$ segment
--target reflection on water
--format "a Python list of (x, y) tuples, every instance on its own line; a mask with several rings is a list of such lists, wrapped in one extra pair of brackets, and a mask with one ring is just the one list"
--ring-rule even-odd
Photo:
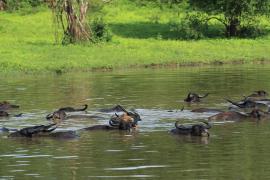
[[(68, 140), (48, 138), (7, 138), (3, 132), (0, 136), (0, 179), (27, 179), (31, 178), (56, 179), (184, 179), (267, 179), (270, 175), (269, 149), (270, 125), (268, 121), (258, 123), (254, 122), (228, 123), (216, 123), (210, 131), (211, 135), (209, 138), (204, 138), (185, 136), (174, 136), (168, 133), (178, 119), (194, 120), (199, 119), (205, 119), (214, 113), (191, 113), (191, 109), (202, 107), (214, 108), (226, 110), (228, 104), (223, 98), (229, 98), (237, 101), (254, 90), (263, 89), (270, 92), (269, 72), (270, 66), (259, 66), (255, 68), (250, 66), (216, 66), (214, 67), (171, 69), (124, 71), (101, 73), (73, 73), (60, 75), (38, 75), (2, 74), (0, 84), (0, 100), (7, 100), (15, 104), (19, 104), (21, 108), (9, 112), (13, 114), (23, 113), (23, 117), (0, 118), (0, 125), (11, 128), (20, 128), (32, 125), (48, 123), (44, 116), (60, 107), (69, 106), (80, 107), (84, 104), (88, 104), (90, 109), (85, 113), (101, 117), (96, 119), (77, 119), (69, 120), (62, 124), (59, 130), (76, 130), (95, 124), (107, 124), (112, 113), (101, 113), (97, 109), (108, 108), (120, 103), (127, 108), (134, 108), (141, 116), (143, 120), (139, 125), (140, 131), (131, 133), (125, 132), (79, 132), (79, 138)], [(197, 92), (201, 94), (210, 93), (210, 95), (199, 104), (185, 105), (183, 100), (189, 91)], [(180, 111), (184, 104), (185, 109)]]

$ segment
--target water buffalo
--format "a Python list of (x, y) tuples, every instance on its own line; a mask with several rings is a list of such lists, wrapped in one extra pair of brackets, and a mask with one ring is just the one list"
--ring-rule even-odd
[(71, 119), (87, 119), (85, 118), (90, 119), (88, 118), (93, 119), (100, 118), (100, 117), (93, 115), (82, 114), (72, 115), (67, 115), (65, 111), (63, 110), (58, 110), (54, 112), (47, 115), (46, 118), (47, 120), (51, 120), (55, 123), (60, 123), (64, 120)]
[(139, 115), (140, 114), (134, 113), (136, 112), (130, 113), (132, 112), (126, 113), (125, 111), (125, 113), (119, 116), (120, 115), (115, 114), (115, 116), (113, 116), (109, 122), (110, 125), (113, 126), (118, 126), (119, 129), (124, 130), (128, 130), (132, 128), (136, 128), (139, 120), (140, 122), (141, 120), (141, 119)]
[(253, 109), (250, 113), (246, 113), (234, 111), (222, 112), (218, 114), (212, 116), (207, 119), (210, 121), (239, 121), (249, 119), (253, 119), (258, 120), (262, 118), (263, 117), (267, 117), (261, 112), (264, 112), (258, 109)]
[(8, 117), (9, 115), (10, 114), (5, 111), (0, 111), (0, 117)]
[[(10, 117), (10, 114), (8, 112), (4, 111), (0, 111), (0, 117)], [(15, 115), (12, 116), (15, 117), (21, 117), (22, 115), (22, 113)]]
[(79, 135), (75, 132), (77, 131), (68, 130), (70, 131), (62, 131), (54, 132), (47, 134), (42, 134), (42, 137), (49, 137), (61, 139), (70, 139), (79, 137)]
[(47, 125), (40, 125), (29, 127), (24, 128), (10, 134), (9, 135), (8, 137), (33, 137), (35, 135), (47, 133), (49, 133), (56, 129), (57, 128), (56, 124), (51, 124)]
[(204, 108), (197, 108), (199, 109), (195, 109), (191, 110), (191, 112), (202, 113), (219, 113), (224, 111), (218, 109)]
[(1, 102), (0, 103), (0, 110), (2, 110), (2, 111), (14, 108), (19, 108), (19, 106), (17, 105), (10, 104), (9, 102), (5, 101)]
[(125, 110), (121, 105), (117, 105), (111, 108), (107, 108), (101, 109), (98, 111), (107, 113), (114, 112), (123, 112), (123, 110)]
[(83, 105), (85, 107), (81, 108), (78, 108), (78, 109), (71, 107), (65, 107), (58, 109), (58, 111), (71, 112), (81, 111), (85, 111), (88, 107), (88, 105), (87, 104)]
[(67, 115), (65, 112), (66, 111), (58, 110), (54, 112), (47, 115), (46, 118), (47, 120), (51, 120), (55, 123), (60, 123), (61, 121), (66, 119)]
[(236, 106), (240, 108), (256, 108), (260, 107), (263, 108), (267, 108), (267, 105), (263, 103), (258, 102), (247, 99), (246, 99), (242, 102), (235, 102), (228, 99), (224, 99), (227, 101)]
[(211, 126), (207, 121), (188, 123), (184, 123), (180, 124), (179, 121), (176, 121), (175, 124), (175, 128), (169, 131), (173, 134), (180, 135), (203, 136), (207, 136), (208, 138), (209, 134), (208, 129), (212, 128), (211, 127)]
[(248, 98), (264, 98), (269, 95), (268, 94), (266, 91), (262, 90), (257, 90), (259, 91), (255, 91), (251, 94), (245, 97)]
[(0, 130), (0, 132), (10, 132), (10, 129), (3, 127), (1, 127)]
[(137, 113), (133, 114), (132, 115), (130, 111), (128, 115), (128, 113), (123, 113), (122, 115), (118, 115), (116, 114), (110, 118), (109, 125), (97, 125), (85, 128), (83, 130), (91, 131), (92, 130), (125, 130), (129, 131), (136, 128), (138, 124), (138, 121), (142, 121), (141, 120), (140, 116)]
[[(124, 114), (126, 114), (128, 116), (132, 117), (136, 122), (141, 120), (140, 116), (137, 112), (133, 111), (129, 111), (124, 108), (124, 107), (120, 105), (115, 105), (117, 106), (112, 107), (114, 108), (104, 109), (99, 110), (102, 112), (115, 112), (113, 111), (118, 112), (124, 112)], [(114, 115), (118, 116), (117, 114)]]
[(200, 99), (207, 97), (209, 94), (209, 93), (204, 94), (206, 95), (201, 96), (195, 93), (189, 92), (189, 93), (185, 99), (183, 100), (186, 102), (191, 102), (189, 103), (196, 102), (200, 102)]
[[(75, 131), (65, 131), (51, 132), (54, 131), (57, 127), (57, 125), (55, 124), (50, 124), (48, 125), (41, 125), (29, 127), (24, 128), (20, 130), (14, 130), (14, 129), (11, 131), (16, 131), (9, 134), (8, 137), (25, 137), (29, 138), (38, 137), (48, 137), (66, 139), (79, 137)], [(7, 132), (11, 130), (9, 129), (7, 129)]]

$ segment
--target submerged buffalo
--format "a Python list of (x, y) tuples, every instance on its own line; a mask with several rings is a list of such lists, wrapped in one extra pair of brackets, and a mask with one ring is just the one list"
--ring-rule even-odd
[[(3, 132), (10, 132), (12, 130), (4, 127), (1, 127), (0, 130), (1, 134)], [(16, 129), (15, 131), (17, 131)]]
[(238, 107), (239, 108), (260, 108), (258, 107), (263, 108), (267, 108), (268, 106), (266, 104), (258, 102), (252, 100), (246, 99), (242, 102), (235, 102), (228, 99), (225, 99), (225, 100), (234, 105)]
[[(8, 112), (4, 111), (1, 111), (0, 109), (0, 117), (10, 117), (10, 114)], [(21, 117), (22, 115), (22, 113), (15, 115), (12, 116), (15, 117)]]
[(55, 123), (57, 123), (61, 121), (66, 119), (67, 115), (65, 112), (66, 111), (58, 110), (54, 112), (47, 115), (46, 118), (47, 120), (51, 120)]
[(202, 113), (219, 113), (224, 111), (218, 109), (204, 108), (197, 108), (199, 109), (195, 109), (191, 110), (191, 112)]
[(264, 112), (261, 110), (257, 109), (253, 109), (250, 113), (246, 113), (233, 111), (223, 112), (212, 116), (207, 119), (210, 121), (239, 121), (243, 120), (250, 119), (258, 120), (267, 118), (269, 113)]
[(247, 96), (245, 96), (245, 99), (254, 100), (260, 100), (265, 98), (269, 95), (268, 94), (266, 91), (262, 90), (257, 90), (259, 91), (255, 91), (251, 94)]
[(189, 92), (189, 93), (185, 99), (183, 100), (186, 102), (191, 102), (189, 103), (196, 102), (200, 102), (200, 99), (207, 97), (209, 94), (210, 93), (204, 94), (206, 95), (201, 96), (195, 93)]
[(121, 115), (119, 115), (115, 113), (115, 115), (111, 117), (110, 122), (109, 120), (109, 125), (97, 125), (85, 128), (83, 130), (91, 131), (92, 130), (125, 130), (129, 131), (133, 129), (137, 128), (138, 122), (141, 121), (140, 115), (138, 113), (134, 112), (129, 112), (124, 109), (123, 110), (127, 112), (125, 112)]
[(0, 117), (8, 117), (9, 115), (10, 114), (5, 111), (0, 111)]
[[(55, 124), (51, 124), (47, 125), (40, 125), (29, 127), (24, 128), (19, 130), (16, 130), (8, 135), (8, 137), (25, 137), (29, 138), (36, 137), (45, 137), (64, 138), (74, 138), (78, 136), (76, 132), (74, 131), (57, 132), (53, 132), (57, 127), (57, 125)], [(10, 130), (6, 128), (4, 129), (8, 132)], [(15, 129), (11, 130), (14, 131), (14, 130)]]
[[(140, 115), (136, 112), (133, 110), (129, 111), (124, 108), (124, 107), (120, 105), (115, 105), (117, 106), (112, 107), (114, 108), (104, 109), (99, 110), (102, 112), (124, 112), (123, 113), (127, 115), (125, 116), (129, 116), (135, 120), (133, 121), (141, 121)], [(114, 116), (119, 117), (116, 113), (114, 114), (116, 115)]]
[(114, 112), (124, 112), (125, 110), (121, 105), (117, 105), (111, 108), (107, 108), (101, 109), (98, 111), (107, 113)]
[(12, 104), (6, 101), (2, 101), (4, 102), (0, 102), (0, 110), (3, 111), (15, 108), (19, 108), (19, 106), (17, 105)]
[(71, 115), (67, 115), (65, 111), (63, 110), (58, 110), (54, 112), (47, 115), (46, 118), (48, 120), (50, 120), (54, 122), (55, 123), (59, 123), (63, 121), (63, 120), (74, 119), (92, 119), (99, 118), (98, 116), (92, 115), (83, 114)]
[(64, 107), (57, 110), (59, 111), (70, 112), (85, 111), (88, 107), (88, 105), (86, 104), (82, 106), (85, 106), (82, 108), (78, 108), (78, 109), (71, 107)]
[(47, 133), (49, 133), (56, 129), (57, 128), (56, 124), (51, 124), (47, 125), (40, 125), (29, 127), (28, 127), (18, 130), (17, 131), (10, 134), (9, 133), (9, 137), (33, 137), (35, 135)]
[(172, 134), (179, 135), (183, 135), (200, 136), (207, 136), (208, 138), (209, 134), (208, 129), (212, 128), (211, 127), (211, 125), (206, 121), (186, 123), (179, 123), (179, 121), (176, 121), (175, 124), (175, 129), (173, 129), (170, 131)]
[[(85, 111), (88, 107), (88, 105), (87, 104), (83, 105), (86, 107), (79, 109), (81, 108), (77, 109), (72, 107), (66, 107), (60, 108), (56, 111), (47, 115), (46, 118), (47, 120), (51, 120), (55, 122), (56, 123), (58, 123), (63, 120), (74, 118), (84, 118), (80, 115), (76, 115), (72, 116), (73, 115), (68, 116), (66, 113), (66, 112), (70, 112)], [(87, 117), (89, 116), (84, 116)]]

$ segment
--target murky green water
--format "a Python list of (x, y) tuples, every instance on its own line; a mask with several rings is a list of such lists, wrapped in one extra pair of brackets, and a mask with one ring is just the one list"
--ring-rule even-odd
[[(251, 122), (216, 124), (210, 130), (211, 138), (203, 138), (184, 136), (173, 136), (168, 133), (169, 129), (173, 128), (176, 119), (205, 119), (212, 113), (195, 114), (188, 110), (199, 107), (208, 107), (226, 109), (228, 105), (223, 98), (229, 98), (237, 100), (255, 90), (263, 89), (270, 92), (269, 70), (270, 66), (235, 66), (218, 66), (199, 68), (163, 69), (154, 69), (90, 73), (75, 73), (59, 75), (35, 75), (3, 74), (0, 78), (0, 100), (7, 100), (21, 106), (21, 108), (9, 113), (14, 114), (21, 112), (25, 114), (20, 118), (0, 118), (0, 126), (19, 128), (31, 125), (48, 123), (44, 117), (50, 112), (60, 107), (67, 106), (74, 106), (79, 107), (83, 104), (89, 104), (88, 113), (102, 116), (100, 120), (68, 120), (58, 129), (63, 130), (71, 129), (75, 130), (95, 124), (106, 124), (111, 114), (104, 114), (96, 111), (101, 108), (111, 107), (117, 104), (121, 104), (128, 108), (135, 108), (141, 115), (143, 120), (140, 124), (139, 131), (130, 134), (126, 132), (81, 132), (79, 138), (68, 140), (48, 138), (36, 138), (32, 139), (22, 138), (7, 138), (5, 134), (0, 134), (0, 179), (268, 179), (270, 175), (270, 120), (259, 123)], [(189, 90), (203, 94), (209, 92), (210, 96), (198, 105), (186, 106), (184, 112), (176, 111), (182, 107), (184, 99)], [(166, 112), (171, 109), (175, 112)]]

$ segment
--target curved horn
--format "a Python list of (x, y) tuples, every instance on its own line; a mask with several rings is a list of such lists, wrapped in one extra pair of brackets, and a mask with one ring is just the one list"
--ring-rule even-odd
[(191, 92), (189, 92), (187, 96), (184, 100), (185, 102), (189, 102), (191, 97), (190, 98)]
[(259, 111), (256, 111), (257, 119), (260, 120), (261, 119), (261, 115)]
[(46, 118), (48, 120), (52, 118), (53, 117), (53, 113), (51, 113), (47, 115)]
[(120, 105), (118, 105), (116, 106), (122, 110), (122, 111), (127, 113), (128, 115), (128, 111)]
[(204, 123), (206, 125), (204, 127), (207, 129), (209, 129), (213, 126), (206, 120), (201, 120), (200, 122)]
[(175, 127), (178, 128), (179, 128), (178, 125), (179, 121), (176, 121), (175, 123)]
[(112, 116), (110, 120), (109, 119), (109, 124), (112, 126), (119, 126), (120, 122), (119, 119), (119, 115), (115, 113), (115, 116), (117, 117)]
[(179, 110), (183, 111), (185, 107), (186, 106), (181, 106), (183, 107)]
[(85, 111), (88, 107), (87, 103), (86, 105), (85, 103), (84, 108), (81, 109), (81, 111)]
[(119, 126), (119, 122), (117, 122), (111, 119), (109, 122), (109, 125), (112, 126)]
[(240, 105), (235, 102), (232, 101), (228, 99), (224, 98), (225, 100), (234, 105), (238, 107), (240, 107)]
[(197, 96), (200, 98), (204, 98), (208, 96), (209, 94), (210, 93), (206, 93), (206, 94), (202, 96)]
[[(51, 132), (54, 131), (57, 128), (57, 124), (54, 123), (53, 124), (50, 124), (44, 127), (44, 129), (43, 132)], [(53, 126), (55, 126), (54, 128)], [(53, 127), (52, 129), (51, 127)], [(51, 129), (50, 128), (51, 128)]]
[[(76, 109), (74, 108), (75, 111), (85, 111), (88, 107), (88, 105), (86, 104), (82, 105), (85, 107)], [(60, 108), (59, 110), (63, 109), (64, 108)]]
[(22, 113), (14, 115), (14, 117), (20, 117), (24, 114)]
[[(182, 130), (186, 130), (191, 129), (184, 126), (178, 125), (179, 123), (179, 121), (176, 121), (175, 123), (175, 127), (178, 129)], [(181, 127), (180, 128), (180, 126), (181, 126)]]

